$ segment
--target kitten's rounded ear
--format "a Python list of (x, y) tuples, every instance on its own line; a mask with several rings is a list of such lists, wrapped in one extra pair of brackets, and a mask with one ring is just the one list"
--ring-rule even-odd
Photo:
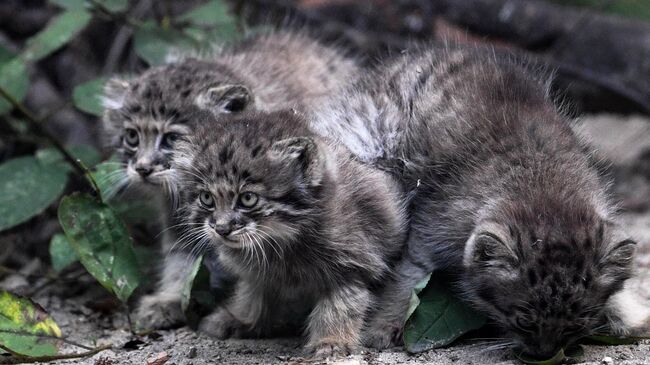
[(622, 228), (615, 224), (610, 223), (605, 226), (603, 240), (610, 243), (603, 248), (603, 252), (597, 266), (601, 269), (601, 279), (604, 284), (620, 282), (628, 278), (630, 274), (634, 255), (636, 247), (636, 242), (630, 238)]
[(324, 159), (315, 140), (309, 137), (294, 137), (275, 142), (270, 149), (271, 157), (279, 160), (285, 163), (295, 164), (302, 170), (303, 174), (309, 185), (319, 185), (324, 174)]
[(115, 110), (122, 108), (125, 102), (128, 90), (130, 86), (130, 82), (126, 80), (118, 78), (114, 78), (107, 81), (104, 87), (104, 94), (102, 100), (102, 105), (107, 109)]
[(200, 108), (209, 110), (218, 113), (233, 113), (240, 112), (247, 108), (252, 101), (252, 95), (249, 89), (243, 85), (239, 85), (227, 84), (209, 88), (204, 92), (197, 96), (195, 104)]
[(484, 230), (480, 230), (471, 235), (466, 244), (464, 255), (464, 264), (467, 268), (471, 268), (481, 270), (488, 270), (496, 275), (502, 275), (509, 276), (514, 272), (518, 259), (515, 253), (502, 234), (497, 233), (493, 230), (489, 231)]

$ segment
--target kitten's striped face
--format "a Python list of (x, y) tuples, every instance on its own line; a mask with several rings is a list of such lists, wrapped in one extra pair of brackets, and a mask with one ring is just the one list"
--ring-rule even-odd
[(559, 225), (541, 228), (535, 224), (515, 224), (516, 219), (509, 219), (509, 225), (492, 223), (482, 226), (470, 239), (466, 248), (465, 263), (468, 268), (468, 280), (475, 289), (475, 300), (483, 311), (496, 319), (515, 340), (517, 349), (528, 355), (544, 359), (552, 357), (558, 351), (595, 332), (604, 322), (604, 306), (610, 296), (622, 288), (623, 281), (627, 278), (635, 243), (621, 235), (610, 223), (584, 219), (581, 229), (569, 229)]
[(131, 182), (139, 184), (164, 185), (169, 183), (171, 165), (170, 160), (175, 143), (189, 132), (188, 120), (182, 117), (177, 109), (168, 110), (163, 106), (156, 108), (143, 108), (137, 104), (115, 112), (113, 117), (121, 119), (123, 127), (118, 146), (116, 146), (116, 151), (124, 164), (127, 178)]
[(252, 99), (247, 88), (238, 84), (232, 84), (208, 64), (195, 60), (187, 60), (182, 63), (169, 65), (153, 69), (133, 81), (111, 80), (106, 86), (104, 104), (106, 111), (104, 117), (104, 128), (108, 143), (122, 161), (123, 177), (118, 184), (126, 185), (131, 184), (141, 186), (164, 186), (172, 192), (173, 185), (170, 185), (170, 158), (176, 142), (191, 131), (191, 120), (186, 116), (198, 109), (204, 109), (216, 114), (223, 114), (240, 112), (250, 104)]
[[(182, 202), (183, 222), (187, 229), (187, 234), (204, 243), (239, 250), (244, 261), (251, 249), (266, 258), (282, 254), (286, 247), (294, 242), (305, 220), (309, 219), (315, 208), (315, 191), (305, 167), (311, 163), (312, 143), (309, 138), (293, 138), (276, 140), (265, 131), (257, 130), (254, 125), (237, 121), (224, 125), (216, 137), (207, 134), (200, 143), (182, 142), (174, 161), (178, 174)], [(265, 129), (272, 128), (273, 123), (268, 120), (256, 124), (265, 124)]]

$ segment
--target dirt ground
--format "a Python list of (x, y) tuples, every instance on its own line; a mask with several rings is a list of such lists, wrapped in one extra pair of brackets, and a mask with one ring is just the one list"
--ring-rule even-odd
[[(103, 308), (110, 304), (101, 288), (97, 288), (77, 295), (44, 295), (36, 300), (51, 312), (65, 334), (72, 340), (90, 345), (112, 344), (116, 349), (103, 352), (85, 360), (70, 360), (56, 363), (99, 365), (98, 358), (110, 359), (103, 364), (147, 364), (147, 359), (163, 353), (169, 356), (168, 365), (229, 364), (272, 364), (301, 363), (301, 344), (299, 339), (243, 340), (218, 341), (195, 333), (187, 328), (169, 331), (159, 331), (153, 336), (145, 337), (142, 343), (133, 343), (123, 312), (102, 313)], [(623, 216), (633, 237), (638, 240), (639, 246), (636, 262), (637, 275), (630, 284), (650, 308), (650, 120), (639, 117), (621, 117), (600, 115), (583, 119), (582, 130), (617, 168), (616, 175), (619, 181), (616, 187), (622, 207), (626, 212)], [(490, 345), (476, 340), (468, 340), (448, 348), (435, 350), (412, 356), (398, 348), (382, 351), (366, 350), (337, 363), (348, 364), (514, 364), (511, 353), (506, 350), (491, 350)], [(650, 340), (633, 345), (609, 346), (585, 346), (585, 364), (650, 364)], [(66, 350), (73, 351), (79, 350), (66, 345)]]

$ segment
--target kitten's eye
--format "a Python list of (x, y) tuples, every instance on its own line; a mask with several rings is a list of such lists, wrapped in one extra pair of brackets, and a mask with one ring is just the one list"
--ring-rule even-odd
[(138, 133), (135, 129), (127, 128), (126, 131), (124, 139), (127, 145), (131, 147), (137, 147), (139, 143), (139, 137)]
[(517, 326), (521, 329), (525, 331), (532, 331), (534, 326), (532, 322), (528, 320), (521, 317), (517, 317), (516, 320), (516, 322)]
[(245, 192), (239, 195), (239, 201), (240, 205), (246, 208), (250, 208), (256, 205), (258, 201), (258, 195), (254, 193), (250, 192)]
[(214, 207), (214, 200), (212, 194), (206, 191), (202, 191), (199, 195), (199, 200), (200, 202), (204, 207), (209, 209)]
[(169, 147), (168, 148), (173, 146), (174, 142), (176, 142), (180, 136), (178, 133), (168, 133), (164, 134), (161, 142), (162, 146), (167, 147)]

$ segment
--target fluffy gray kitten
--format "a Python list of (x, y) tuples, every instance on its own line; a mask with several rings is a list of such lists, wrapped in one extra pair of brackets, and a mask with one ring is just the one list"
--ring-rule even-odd
[[(123, 170), (116, 182), (116, 190), (127, 185), (136, 187), (162, 202), (163, 226), (169, 225), (166, 189), (170, 196), (175, 196), (174, 185), (169, 183), (173, 171), (170, 167), (170, 158), (178, 139), (194, 130), (194, 122), (189, 116), (194, 109), (203, 109), (218, 115), (236, 114), (246, 110), (274, 110), (284, 108), (307, 110), (322, 98), (340, 89), (357, 75), (355, 62), (343, 56), (342, 50), (325, 46), (304, 35), (288, 32), (276, 32), (250, 38), (234, 46), (200, 58), (189, 58), (166, 65), (153, 68), (132, 79), (112, 79), (106, 86), (104, 105), (106, 109), (103, 120), (103, 128), (107, 146), (119, 156)], [(146, 328), (161, 328), (173, 326), (184, 321), (180, 308), (180, 291), (188, 266), (188, 255), (179, 252), (167, 256), (162, 272), (162, 277), (156, 293), (144, 297), (136, 312), (136, 319), (139, 325)], [(163, 241), (163, 252), (168, 253), (176, 239), (171, 230), (165, 230)]]
[(307, 333), (307, 349), (317, 357), (345, 354), (361, 343), (361, 331), (368, 310), (374, 301), (373, 290), (391, 275), (391, 264), (401, 253), (405, 239), (406, 223), (397, 182), (388, 174), (355, 161), (345, 147), (330, 144), (306, 128), (307, 121), (293, 111), (269, 113), (248, 113), (226, 123), (209, 114), (195, 117), (201, 122), (194, 133), (181, 143), (174, 154), (173, 163), (178, 173), (183, 228), (199, 246), (217, 251), (224, 266), (238, 277), (234, 297), (225, 305), (203, 320), (200, 329), (219, 338), (267, 335), (295, 327), (304, 328)]
[(561, 348), (601, 328), (607, 317), (617, 315), (607, 308), (610, 297), (619, 291), (630, 274), (630, 265), (635, 245), (617, 223), (605, 184), (591, 163), (587, 150), (571, 130), (569, 120), (559, 112), (549, 96), (547, 83), (510, 58), (478, 50), (439, 48), (409, 53), (383, 66), (315, 114), (313, 128), (345, 145), (361, 160), (392, 172), (402, 181), (410, 204), (410, 231), (407, 252), (397, 267), (396, 280), (387, 287), (380, 302), (385, 304), (369, 328), (368, 345), (386, 347), (400, 336), (412, 288), (429, 272), (445, 269), (455, 277), (453, 285), (475, 308), (490, 316), (520, 351), (536, 356), (552, 356)]

